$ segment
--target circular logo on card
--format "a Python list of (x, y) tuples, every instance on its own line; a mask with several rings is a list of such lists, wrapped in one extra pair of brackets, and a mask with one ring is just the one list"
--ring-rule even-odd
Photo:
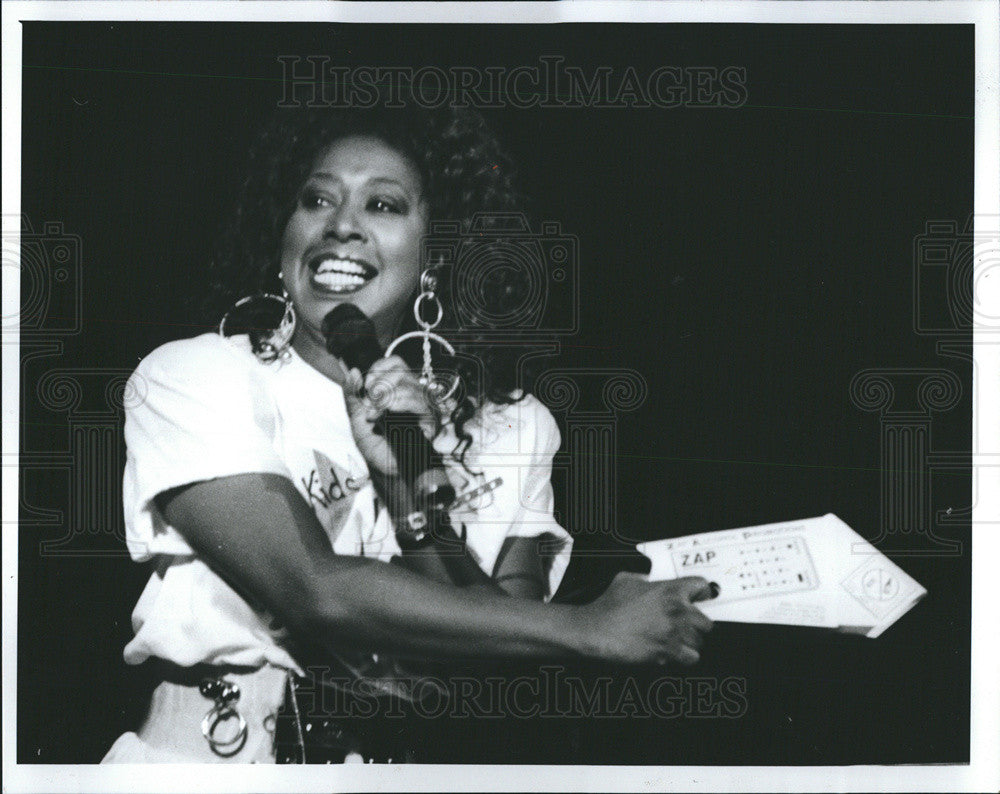
[(874, 568), (864, 574), (861, 582), (864, 595), (877, 600), (888, 600), (893, 598), (899, 593), (899, 582), (896, 576), (882, 568)]

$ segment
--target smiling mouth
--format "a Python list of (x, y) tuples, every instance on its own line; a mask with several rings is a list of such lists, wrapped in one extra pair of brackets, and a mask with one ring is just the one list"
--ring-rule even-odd
[(378, 270), (364, 260), (338, 257), (325, 254), (314, 257), (307, 263), (311, 273), (310, 281), (313, 287), (319, 291), (334, 294), (345, 294), (355, 292), (363, 287), (378, 274)]

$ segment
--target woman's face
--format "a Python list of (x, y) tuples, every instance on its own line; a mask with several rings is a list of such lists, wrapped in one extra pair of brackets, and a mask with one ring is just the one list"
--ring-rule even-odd
[(418, 283), (421, 257), (420, 242), (428, 221), (428, 209), (422, 195), (421, 179), (411, 160), (375, 137), (347, 137), (336, 141), (318, 157), (298, 197), (296, 207), (287, 224), (282, 240), (281, 263), (282, 281), (295, 306), (299, 321), (298, 342), (302, 333), (322, 344), (321, 324), (326, 314), (339, 303), (351, 302), (373, 320), (382, 343), (390, 339)]

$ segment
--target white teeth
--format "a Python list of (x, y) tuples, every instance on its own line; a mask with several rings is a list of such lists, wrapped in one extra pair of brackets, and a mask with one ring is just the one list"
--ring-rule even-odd
[(337, 290), (354, 288), (362, 286), (366, 283), (366, 280), (360, 276), (332, 271), (318, 273), (313, 277), (315, 282), (329, 289)]
[(322, 274), (330, 272), (337, 272), (345, 274), (351, 274), (360, 276), (364, 276), (366, 271), (362, 266), (352, 261), (338, 258), (331, 258), (322, 260), (317, 269), (317, 274)]

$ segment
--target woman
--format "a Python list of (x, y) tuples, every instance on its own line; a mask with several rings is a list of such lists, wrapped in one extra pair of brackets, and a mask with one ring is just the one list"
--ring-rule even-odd
[[(208, 300), (225, 307), (242, 295), (282, 295), (284, 312), (276, 330), (229, 337), (210, 333), (162, 346), (140, 363), (133, 384), (146, 398), (126, 416), (125, 508), (130, 552), (136, 560), (154, 559), (157, 567), (133, 614), (136, 636), (125, 649), (126, 662), (155, 664), (161, 678), (142, 729), (119, 738), (104, 761), (197, 761), (274, 762), (281, 718), (294, 711), (293, 734), (304, 748), (303, 719), (292, 693), (308, 659), (337, 660), (358, 679), (390, 685), (402, 659), (442, 662), (459, 658), (530, 660), (587, 657), (624, 663), (693, 662), (709, 622), (691, 602), (710, 595), (701, 578), (654, 584), (623, 574), (590, 606), (546, 604), (568, 562), (570, 538), (552, 517), (551, 461), (560, 441), (553, 418), (539, 401), (519, 390), (511, 351), (500, 347), (455, 359), (461, 387), (451, 395), (428, 389), (433, 372), (414, 373), (395, 355), (377, 360), (364, 373), (337, 349), (339, 331), (327, 319), (345, 302), (361, 310), (383, 350), (414, 316), (428, 327), (439, 308), (443, 327), (456, 326), (451, 280), (422, 255), (422, 241), (431, 220), (460, 220), (468, 230), (473, 214), (517, 208), (506, 161), (478, 115), (459, 111), (285, 111), (258, 146), (225, 254), (216, 259), (217, 287)], [(425, 533), (421, 502), (379, 423), (410, 413), (441, 456), (459, 500), (432, 534)], [(494, 284), (497, 301), (517, 292), (517, 283)], [(414, 298), (428, 292), (415, 316)]]

